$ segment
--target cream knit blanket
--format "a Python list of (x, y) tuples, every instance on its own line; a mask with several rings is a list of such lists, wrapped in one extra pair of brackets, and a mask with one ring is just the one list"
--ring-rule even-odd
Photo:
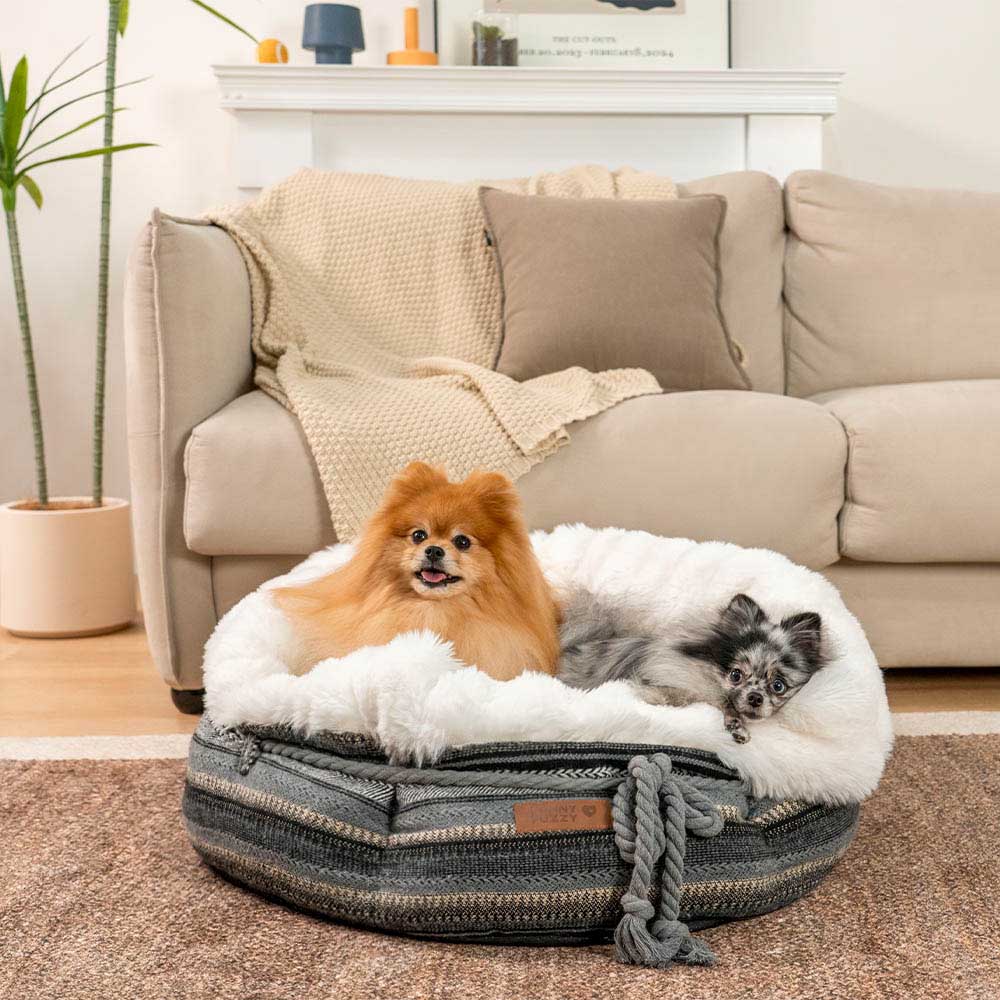
[[(594, 415), (628, 398), (660, 391), (652, 375), (636, 368), (594, 373), (576, 367), (520, 383), (494, 371), (501, 340), (501, 296), (494, 255), (485, 241), (476, 185), (302, 170), (247, 204), (208, 216), (239, 244), (250, 275), (257, 385), (296, 413), (316, 462), (339, 540), (350, 540), (377, 504), (390, 480), (409, 460), (420, 459), (443, 464), (452, 476), (463, 477), (475, 468), (497, 469), (517, 478), (568, 441), (565, 424)], [(630, 170), (578, 167), (565, 172), (494, 184), (509, 190), (568, 197), (674, 198), (677, 190), (669, 180)]]

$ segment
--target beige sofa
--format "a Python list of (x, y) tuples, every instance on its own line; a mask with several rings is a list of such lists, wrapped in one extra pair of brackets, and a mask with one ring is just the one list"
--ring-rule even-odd
[[(571, 428), (571, 444), (523, 477), (519, 484), (532, 527), (575, 521), (772, 548), (828, 575), (866, 629), (883, 666), (1000, 665), (1000, 196), (888, 189), (815, 172), (792, 175), (784, 189), (763, 173), (732, 174), (683, 185), (682, 194), (720, 192), (730, 204), (722, 240), (723, 310), (756, 391), (687, 392), (635, 399)], [(180, 706), (197, 707), (203, 644), (221, 615), (250, 590), (335, 539), (312, 460), (294, 416), (253, 386), (248, 278), (238, 249), (221, 229), (153, 216), (131, 256), (126, 295), (129, 437), (138, 567), (148, 634), (156, 662)]]

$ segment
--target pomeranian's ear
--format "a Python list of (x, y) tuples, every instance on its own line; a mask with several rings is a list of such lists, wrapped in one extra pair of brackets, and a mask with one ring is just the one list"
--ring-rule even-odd
[(432, 466), (422, 461), (413, 461), (407, 464), (397, 477), (397, 481), (409, 483), (421, 488), (447, 482), (447, 476), (441, 466)]
[(814, 671), (823, 665), (824, 660), (821, 652), (822, 636), (822, 623), (820, 615), (814, 612), (805, 612), (786, 617), (780, 623), (782, 628), (786, 633), (790, 644), (804, 659), (810, 670)]
[(408, 464), (392, 481), (383, 500), (382, 507), (391, 506), (408, 500), (423, 493), (431, 488), (447, 484), (447, 477), (442, 467), (435, 467), (420, 461), (415, 461)]
[(723, 611), (721, 616), (724, 627), (737, 631), (747, 631), (758, 627), (767, 620), (766, 615), (757, 603), (746, 594), (737, 593)]
[(490, 472), (476, 471), (467, 477), (463, 485), (484, 509), (496, 520), (507, 520), (517, 516), (520, 509), (520, 498), (512, 481), (506, 476), (498, 472)]

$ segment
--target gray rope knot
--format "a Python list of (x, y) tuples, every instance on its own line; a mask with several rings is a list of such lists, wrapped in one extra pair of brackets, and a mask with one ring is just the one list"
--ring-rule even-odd
[[(693, 937), (688, 927), (678, 919), (687, 833), (708, 838), (720, 833), (724, 821), (707, 795), (697, 785), (673, 774), (670, 756), (661, 753), (650, 756), (635, 756), (628, 764), (628, 775), (620, 784), (611, 805), (616, 844), (624, 861), (633, 866), (628, 888), (621, 901), (624, 913), (615, 932), (617, 958), (622, 963), (664, 968), (676, 961), (692, 965), (710, 965), (716, 960), (707, 944)], [(655, 869), (662, 858), (663, 867), (658, 908), (651, 901)]]

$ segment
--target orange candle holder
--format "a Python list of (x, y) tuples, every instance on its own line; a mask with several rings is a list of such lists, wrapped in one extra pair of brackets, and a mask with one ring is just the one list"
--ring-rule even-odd
[(407, 7), (404, 11), (404, 25), (405, 49), (389, 52), (387, 56), (387, 64), (392, 65), (426, 66), (438, 64), (438, 55), (433, 52), (419, 50), (419, 12), (417, 7)]

